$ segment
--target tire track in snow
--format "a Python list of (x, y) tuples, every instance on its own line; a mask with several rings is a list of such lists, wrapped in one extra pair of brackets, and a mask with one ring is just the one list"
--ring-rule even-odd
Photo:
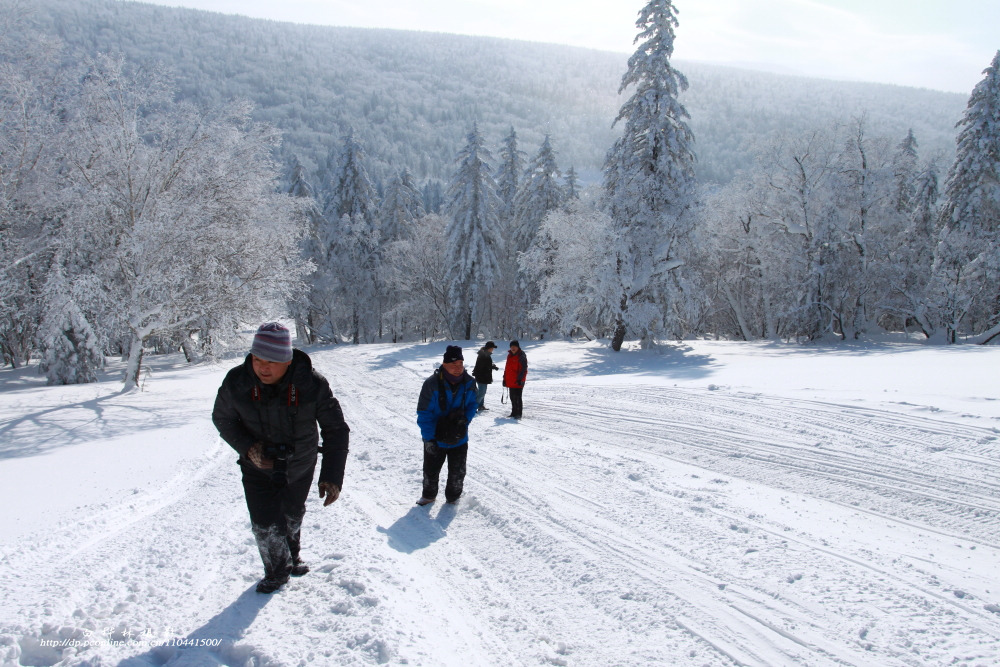
[[(497, 634), (526, 654), (556, 652), (550, 659), (557, 662), (564, 656), (573, 657), (573, 664), (643, 664), (670, 662), (673, 656), (708, 651), (715, 659), (736, 664), (766, 664), (735, 644), (728, 645), (720, 632), (713, 639), (686, 629), (678, 635), (671, 615), (651, 639), (649, 620), (631, 613), (625, 626), (620, 605), (606, 605), (598, 594), (578, 592), (579, 586), (567, 584), (556, 555), (566, 550), (579, 553), (582, 545), (592, 545), (600, 558), (610, 557), (605, 547), (598, 547), (570, 521), (553, 525), (550, 516), (538, 514), (530, 497), (510, 507), (517, 490), (505, 481), (524, 469), (520, 464), (498, 466), (504, 471), (499, 479), (492, 473), (496, 459), (488, 454), (490, 447), (479, 425), (490, 423), (491, 413), (483, 413), (474, 423), (465, 505), (458, 516), (469, 521), (462, 526), (471, 539), (450, 543), (448, 560), (467, 560), (475, 564), (467, 569), (475, 572), (476, 584), (492, 589), (492, 596), (506, 600), (504, 613), (480, 605), (469, 608), (470, 615), (479, 617), (483, 633)], [(387, 381), (376, 374), (365, 374), (365, 382), (359, 382), (353, 377), (338, 376), (335, 382), (346, 388), (341, 399), (346, 406), (365, 407), (365, 417), (352, 432), (368, 446), (400, 439), (400, 432), (412, 431), (414, 442), (403, 446), (414, 450), (410, 489), (403, 502), (410, 504), (419, 491), (419, 436), (414, 423), (416, 392), (422, 379), (414, 376), (415, 388), (412, 393), (398, 391), (399, 383)], [(461, 598), (461, 588), (471, 586), (467, 578), (446, 566), (432, 573), (435, 580)], [(642, 648), (637, 657), (607, 655), (606, 647), (615, 645), (622, 632), (634, 638), (631, 643)], [(561, 608), (567, 598), (579, 600), (568, 619)], [(690, 608), (688, 626), (697, 626), (702, 615)], [(501, 546), (518, 554), (513, 559), (496, 550)], [(538, 637), (525, 637), (524, 628), (537, 628)], [(377, 406), (370, 405), (369, 398), (383, 397)], [(622, 546), (610, 558), (620, 560)], [(392, 456), (382, 446), (380, 456)]]
[[(528, 426), (539, 433), (558, 433), (561, 438), (577, 436), (582, 442), (595, 437), (590, 428), (593, 424), (590, 419), (594, 414), (603, 415), (603, 411), (587, 406), (586, 432), (573, 428), (579, 411), (577, 402), (568, 407), (547, 396), (536, 398), (535, 409), (531, 414), (540, 417), (537, 421), (530, 420), (518, 425), (519, 429)], [(625, 432), (634, 433), (633, 429), (621, 426), (623, 422), (627, 424), (645, 424), (653, 430), (640, 430), (637, 434), (640, 439), (659, 436), (662, 441), (662, 435), (654, 432), (660, 428), (676, 426), (678, 423), (646, 418), (628, 400), (616, 402), (622, 405), (632, 405), (627, 411), (623, 410), (616, 413), (613, 428), (609, 426), (599, 429), (604, 435), (611, 436)], [(926, 588), (918, 588), (914, 595), (933, 597), (949, 606), (957, 607), (970, 616), (979, 630), (996, 639), (998, 635), (996, 625), (991, 616)], [(692, 461), (692, 457), (672, 456), (678, 460), (704, 465), (703, 461)], [(895, 584), (904, 588), (913, 586), (912, 581), (900, 579)], [(598, 392), (602, 394), (603, 406), (615, 402), (606, 400), (606, 388), (602, 387)], [(643, 450), (643, 446), (627, 445), (622, 448), (633, 452)], [(840, 482), (851, 482), (850, 476), (840, 474), (834, 478)], [(930, 494), (930, 499), (936, 501), (942, 500), (940, 495)], [(834, 558), (843, 558), (841, 554), (828, 550)], [(593, 451), (579, 452), (585, 456), (594, 456)], [(550, 477), (553, 471), (549, 470), (539, 480)], [(671, 436), (676, 440), (682, 440), (686, 434)], [(587, 533), (582, 533), (579, 539), (587, 539)], [(619, 398), (629, 398), (624, 391)], [(667, 457), (676, 454), (668, 449)], [(854, 559), (846, 558), (848, 562), (859, 563)], [(569, 526), (572, 522), (563, 522), (563, 527)], [(961, 535), (964, 540), (969, 540), (969, 535)], [(866, 660), (862, 659), (856, 664), (865, 664)], [(536, 396), (542, 396), (544, 392), (538, 391)], [(887, 571), (876, 571), (884, 576)], [(951, 502), (950, 496), (943, 502)], [(951, 535), (960, 535), (952, 531)], [(849, 426), (845, 432), (849, 434)], [(757, 617), (754, 613), (749, 616)]]
[[(748, 609), (749, 599), (737, 605), (719, 584), (726, 579), (707, 572), (704, 564), (675, 549), (663, 537), (639, 532), (600, 513), (591, 516), (586, 512), (566, 514), (558, 509), (566, 505), (519, 493), (496, 497), (497, 505), (514, 504), (511, 513), (529, 519), (530, 525), (550, 533), (566, 547), (583, 545), (603, 580), (626, 580), (657, 593), (656, 607), (645, 614), (635, 614), (635, 625), (629, 629), (635, 641), (656, 644), (656, 639), (646, 636), (649, 616), (667, 616), (672, 623), (717, 654), (716, 660), (725, 659), (739, 665), (762, 665), (795, 663), (821, 658), (839, 663), (864, 664), (866, 657), (830, 642), (817, 633), (808, 637), (777, 628), (776, 624), (766, 621), (768, 610), (755, 605)], [(555, 467), (539, 463), (524, 484), (528, 488), (535, 488), (556, 477)], [(522, 475), (523, 462), (506, 463), (502, 456), (492, 456), (489, 461), (508, 475)], [(594, 594), (591, 603), (605, 608), (611, 618), (619, 613), (613, 598)], [(578, 495), (554, 485), (554, 491), (573, 497)], [(533, 433), (534, 421), (519, 423)], [(670, 652), (665, 652), (660, 659), (670, 662)], [(704, 526), (687, 530), (692, 533), (704, 530)], [(509, 539), (519, 540), (524, 538), (514, 533)], [(631, 596), (633, 605), (639, 596)]]
[[(912, 507), (929, 503), (933, 528), (957, 537), (965, 511), (953, 504), (978, 485), (971, 511), (991, 510), (988, 479), (962, 476), (955, 465), (944, 475), (900, 463), (900, 449), (939, 459), (956, 449), (976, 455), (990, 445), (969, 446), (968, 437), (989, 438), (988, 430), (950, 428), (942, 422), (844, 406), (729, 394), (654, 389), (554, 387), (533, 384), (528, 418), (516, 425), (484, 413), (474, 424), (466, 502), (449, 526), (435, 505), (418, 526), (442, 531), (440, 540), (411, 554), (421, 558), (421, 588), (440, 591), (471, 621), (486, 655), (504, 643), (515, 664), (542, 661), (580, 665), (670, 663), (679, 658), (716, 664), (908, 664), (899, 637), (883, 638), (881, 647), (867, 648), (882, 618), (912, 617), (914, 624), (938, 625), (956, 636), (976, 635), (996, 646), (996, 624), (979, 610), (919, 583), (919, 578), (819, 543), (772, 522), (750, 519), (738, 509), (726, 515), (726, 495), (670, 490), (671, 482), (647, 484), (679, 462), (796, 493), (804, 489), (817, 498), (902, 523)], [(358, 484), (358, 509), (380, 527), (410, 508), (419, 490), (419, 444), (413, 408), (423, 373), (391, 366), (352, 347), (349, 368), (332, 354), (324, 368), (354, 429), (347, 497)], [(827, 591), (813, 589), (791, 576), (811, 568), (838, 571), (843, 579)], [(434, 655), (426, 636), (398, 640), (399, 655)], [(392, 572), (392, 560), (365, 552), (375, 570)], [(947, 649), (914, 643), (931, 663)], [(621, 645), (625, 636), (632, 653), (609, 655), (605, 649)], [(673, 544), (674, 536), (698, 537), (695, 544)], [(947, 450), (929, 452), (928, 437)], [(942, 476), (965, 487), (951, 492)], [(823, 445), (818, 452), (802, 444), (814, 440)], [(734, 524), (749, 525), (749, 535), (734, 530)], [(883, 455), (887, 439), (899, 444)], [(478, 591), (495, 605), (475, 601)], [(836, 604), (844, 610), (830, 613), (824, 607)], [(444, 613), (431, 601), (430, 614)], [(877, 511), (880, 496), (888, 506)]]
[[(632, 425), (635, 444), (622, 443), (626, 447), (663, 446), (675, 458), (689, 462), (699, 453), (711, 452), (719, 457), (716, 466), (734, 475), (781, 484), (776, 468), (826, 483), (828, 499), (836, 499), (847, 490), (860, 490), (859, 498), (869, 500), (874, 492), (895, 504), (903, 500), (909, 509), (922, 508), (929, 528), (951, 532), (960, 536), (976, 535), (981, 544), (996, 547), (1000, 544), (1000, 485), (986, 471), (976, 470), (930, 450), (934, 447), (967, 447), (989, 433), (989, 429), (955, 427), (950, 433), (940, 432), (941, 440), (906, 452), (879, 453), (870, 423), (879, 417), (867, 409), (866, 428), (859, 428), (852, 419), (837, 425), (832, 419), (817, 431), (810, 421), (811, 407), (800, 408), (784, 399), (777, 399), (778, 405), (768, 406), (766, 399), (720, 396), (714, 391), (700, 396), (709, 407), (701, 411), (685, 392), (666, 390), (659, 403), (671, 403), (672, 420), (640, 416), (642, 402), (632, 401), (628, 391), (617, 404), (630, 406), (626, 409), (615, 409), (602, 400), (602, 407), (588, 410), (587, 430), (597, 429), (612, 437), (622, 432), (622, 423)], [(549, 417), (573, 433), (573, 403), (546, 397), (553, 410)], [(824, 442), (838, 440), (848, 445), (807, 449), (792, 440), (801, 434), (803, 424), (809, 426), (809, 439)], [(921, 418), (914, 418), (914, 424), (899, 427), (911, 433), (925, 428)], [(798, 417), (798, 429), (780, 428), (781, 424), (790, 422), (789, 414)], [(760, 405), (765, 403), (764, 418), (751, 414)], [(880, 507), (879, 513), (899, 519), (898, 512), (890, 513)], [(750, 428), (746, 424), (763, 420), (766, 426)], [(907, 456), (915, 455), (920, 459), (907, 466)], [(735, 404), (733, 409), (720, 409), (718, 403)], [(775, 418), (767, 423), (767, 413)], [(899, 419), (892, 414), (890, 423)]]
[[(314, 358), (317, 368), (329, 378), (352, 430), (351, 449), (345, 481), (345, 497), (340, 501), (350, 503), (369, 530), (354, 543), (362, 552), (356, 558), (369, 560), (369, 570), (391, 573), (402, 567), (408, 572), (405, 595), (390, 590), (383, 598), (384, 613), (395, 618), (394, 624), (406, 627), (412, 622), (414, 606), (420, 608), (421, 627), (413, 629), (408, 637), (392, 638), (389, 652), (397, 657), (418, 656), (417, 664), (474, 666), (473, 656), (491, 656), (490, 660), (518, 664), (519, 659), (506, 640), (508, 623), (496, 624), (487, 622), (496, 612), (483, 606), (472, 593), (488, 577), (482, 563), (466, 550), (461, 541), (436, 541), (447, 535), (446, 518), (430, 518), (431, 507), (414, 511), (414, 501), (420, 494), (422, 448), (414, 411), (422, 377), (408, 371), (402, 383), (395, 368), (389, 374), (357, 370), (378, 362), (365, 357), (364, 349), (349, 369), (340, 364), (338, 355), (317, 354)], [(516, 613), (518, 601), (508, 598), (508, 605)], [(479, 572), (471, 582), (469, 572)], [(504, 598), (503, 591), (492, 594)]]

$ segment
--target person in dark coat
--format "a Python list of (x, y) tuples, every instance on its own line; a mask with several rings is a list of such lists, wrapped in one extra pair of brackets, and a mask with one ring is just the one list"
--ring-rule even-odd
[(509, 418), (521, 419), (523, 407), (522, 400), (522, 394), (527, 375), (528, 365), (526, 357), (517, 340), (512, 340), (510, 344), (508, 355), (504, 368), (503, 385), (509, 392), (512, 410)]
[[(301, 526), (319, 452), (323, 453), (318, 482), (318, 492), (326, 507), (337, 500), (341, 492), (348, 449), (349, 431), (340, 406), (325, 378), (313, 369), (309, 355), (292, 347), (289, 329), (272, 321), (262, 325), (257, 331), (250, 351), (243, 364), (230, 370), (219, 389), (212, 414), (213, 421), (223, 439), (237, 452), (251, 525), (264, 566), (265, 576), (257, 585), (257, 593), (271, 593), (287, 583), (289, 576), (305, 575), (310, 569), (300, 558)], [(321, 436), (323, 449), (317, 448)]]
[(485, 397), (489, 386), (493, 381), (493, 370), (500, 370), (493, 362), (491, 354), (496, 348), (494, 341), (488, 341), (478, 352), (475, 366), (472, 375), (476, 379), (478, 387), (478, 411), (489, 410), (485, 406)]
[(465, 370), (462, 349), (457, 346), (447, 346), (441, 366), (423, 383), (417, 406), (417, 420), (423, 442), (423, 481), (422, 494), (416, 504), (425, 505), (435, 502), (438, 492), (440, 472), (446, 460), (448, 464), (448, 473), (445, 488), (445, 498), (448, 503), (455, 503), (463, 492), (468, 452), (468, 425), (477, 414), (478, 402), (476, 382)]

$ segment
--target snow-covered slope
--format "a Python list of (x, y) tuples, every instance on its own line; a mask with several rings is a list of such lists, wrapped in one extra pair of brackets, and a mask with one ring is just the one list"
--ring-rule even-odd
[(466, 494), (457, 506), (418, 507), (421, 454), (414, 407), (421, 380), (434, 368), (446, 344), (347, 346), (309, 350), (330, 381), (353, 431), (344, 496), (328, 509), (311, 497), (303, 530), (304, 552), (314, 570), (271, 597), (253, 592), (261, 569), (250, 532), (234, 453), (216, 437), (209, 415), (217, 386), (230, 365), (187, 367), (175, 357), (155, 358), (143, 391), (121, 396), (113, 376), (97, 385), (49, 388), (29, 371), (0, 370), (0, 661), (4, 665), (611, 665), (993, 665), (1000, 655), (1000, 419), (996, 348), (883, 345), (819, 349), (767, 344), (693, 342), (656, 352), (612, 352), (596, 344), (554, 342), (527, 346), (530, 368), (523, 421), (505, 420), (499, 385), (491, 387), (485, 412), (473, 422)]

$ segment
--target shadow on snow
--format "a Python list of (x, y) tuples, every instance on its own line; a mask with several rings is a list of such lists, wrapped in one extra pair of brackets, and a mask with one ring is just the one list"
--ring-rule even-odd
[(268, 659), (259, 650), (247, 645), (237, 645), (272, 596), (256, 593), (255, 584), (240, 595), (234, 602), (202, 626), (176, 642), (177, 646), (156, 646), (144, 653), (121, 661), (118, 667), (142, 667), (170, 665), (217, 665), (268, 664)]
[(387, 535), (388, 545), (397, 551), (409, 554), (429, 546), (447, 535), (447, 529), (455, 517), (457, 509), (454, 505), (443, 504), (435, 517), (430, 516), (428, 507), (415, 506), (397, 520), (389, 528), (377, 527), (378, 532)]

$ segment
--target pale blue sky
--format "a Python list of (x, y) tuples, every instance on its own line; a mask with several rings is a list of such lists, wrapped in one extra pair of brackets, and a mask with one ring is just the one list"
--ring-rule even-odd
[[(1000, 47), (1000, 0), (675, 0), (680, 22), (675, 45), (675, 58), (738, 65), (809, 76), (918, 86), (969, 94)], [(557, 43), (630, 53), (636, 32), (635, 19), (643, 0), (147, 0), (151, 2), (300, 23), (404, 29), (491, 36)]]

